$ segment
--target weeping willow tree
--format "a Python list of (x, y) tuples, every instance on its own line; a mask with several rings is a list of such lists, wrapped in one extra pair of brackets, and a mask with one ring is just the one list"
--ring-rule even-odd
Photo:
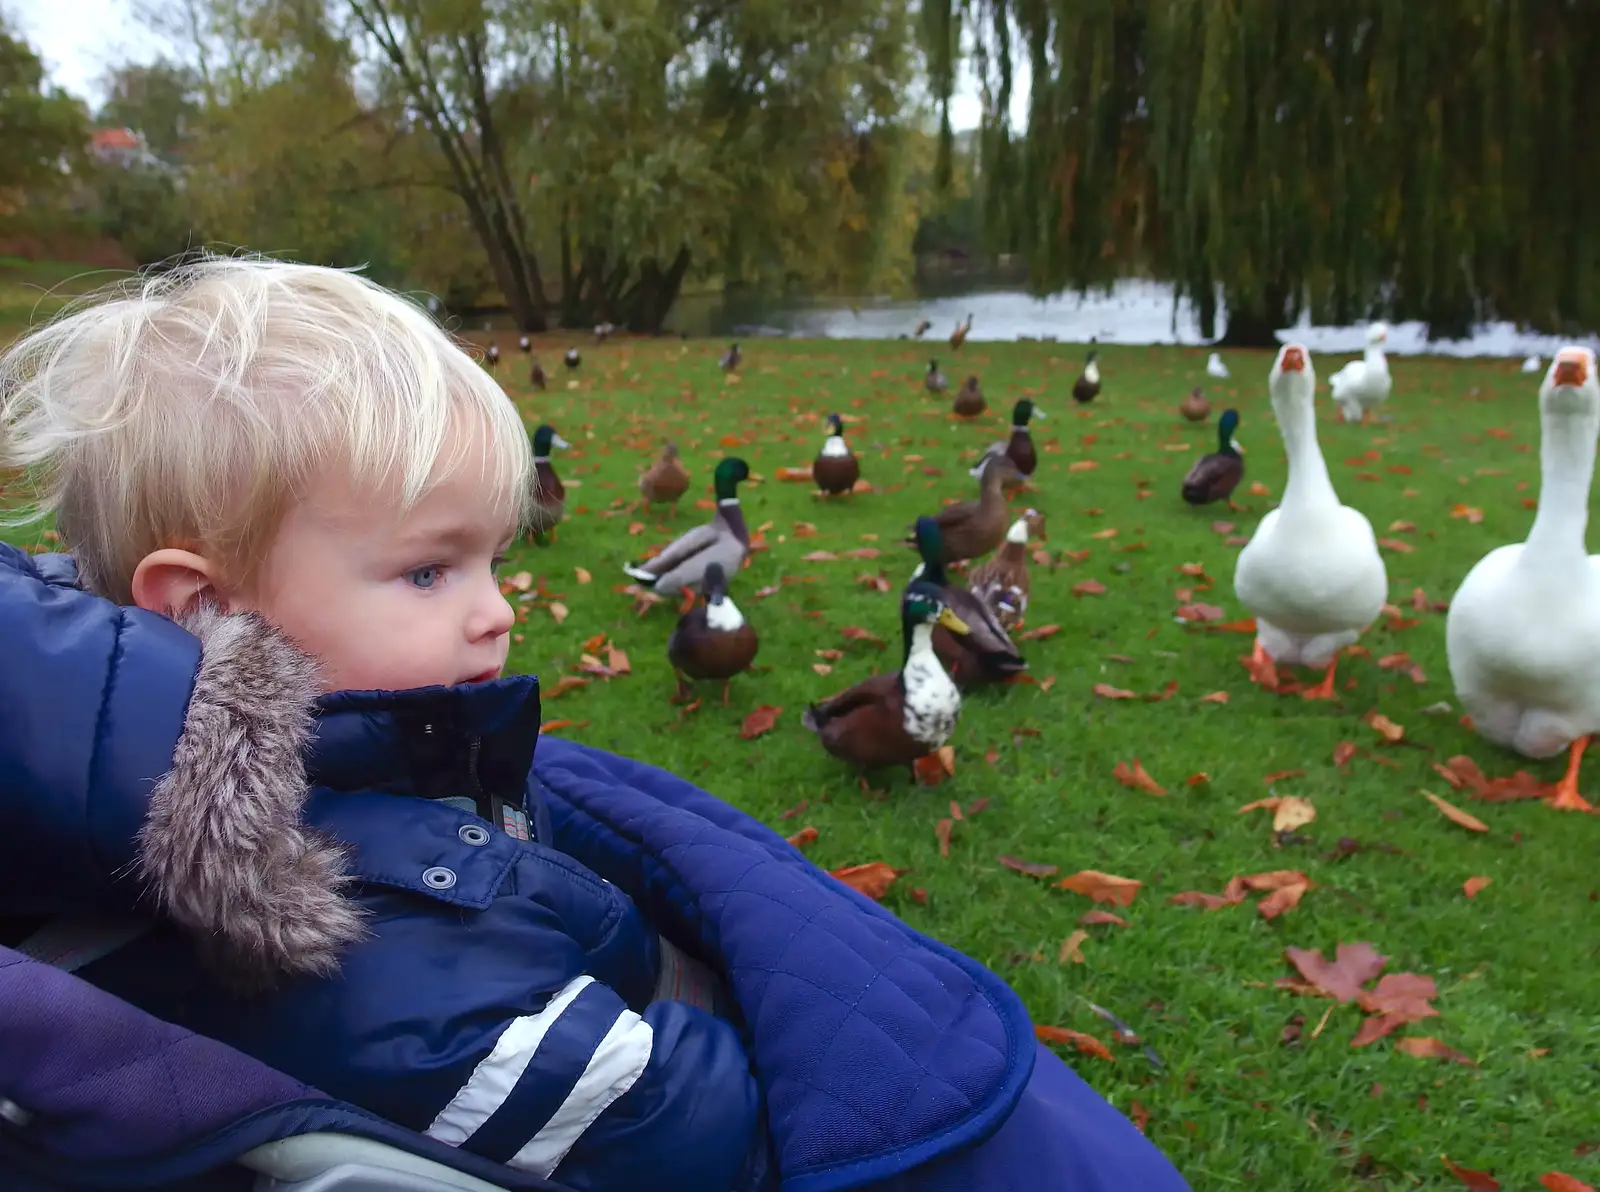
[[(1600, 247), (1587, 232), (1600, 216), (1600, 98), (1582, 71), (1600, 52), (1600, 27), (1585, 0), (1297, 0), (930, 0), (939, 10), (923, 13), (936, 93), (948, 100), (955, 38), (934, 31), (965, 26), (983, 85), (985, 116), (981, 145), (989, 229), (1002, 246), (1027, 254), (1035, 289), (1086, 288), (1140, 270), (1167, 277), (1196, 304), (1205, 334), (1212, 335), (1221, 297), (1230, 342), (1261, 344), (1302, 313), (1337, 322), (1378, 315), (1425, 320), (1436, 334), (1456, 334), (1478, 320), (1497, 316), (1553, 330), (1600, 324)], [(1013, 135), (1008, 112), (1021, 61), (1032, 69), (1027, 131)]]

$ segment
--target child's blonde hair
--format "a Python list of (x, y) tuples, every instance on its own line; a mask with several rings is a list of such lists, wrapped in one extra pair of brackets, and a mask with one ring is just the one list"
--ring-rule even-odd
[(345, 467), (357, 488), (410, 509), (442, 476), (463, 465), (471, 436), (454, 431), (482, 429), (489, 444), (483, 476), (519, 524), (525, 515), (532, 464), (527, 432), (515, 407), (496, 382), (414, 303), (352, 272), (256, 257), (207, 255), (158, 275), (147, 275), (95, 295), (13, 345), (0, 359), (0, 467), (26, 468), (40, 487), (25, 519), (53, 512), (87, 589), (129, 604), (132, 573), (146, 553), (174, 545), (214, 556), (232, 583), (248, 583), (284, 513), (327, 467)]

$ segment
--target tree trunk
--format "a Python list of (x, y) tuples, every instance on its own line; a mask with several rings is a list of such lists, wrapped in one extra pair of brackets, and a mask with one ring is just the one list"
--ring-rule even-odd
[(1290, 323), (1287, 285), (1280, 282), (1265, 286), (1263, 292), (1246, 299), (1234, 293), (1225, 293), (1227, 309), (1226, 330), (1220, 342), (1225, 346), (1247, 348), (1274, 348), (1279, 345), (1275, 332)]

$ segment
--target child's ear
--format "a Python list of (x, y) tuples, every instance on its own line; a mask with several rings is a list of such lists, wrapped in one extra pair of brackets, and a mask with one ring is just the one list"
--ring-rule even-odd
[(202, 600), (214, 603), (226, 610), (227, 602), (215, 583), (216, 569), (208, 559), (191, 551), (174, 548), (162, 548), (150, 553), (140, 561), (132, 577), (131, 590), (134, 604), (144, 610), (172, 616), (185, 612)]

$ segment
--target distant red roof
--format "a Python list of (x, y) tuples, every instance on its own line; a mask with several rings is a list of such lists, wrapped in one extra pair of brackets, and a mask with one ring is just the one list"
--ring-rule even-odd
[(140, 147), (139, 138), (128, 128), (107, 128), (95, 130), (91, 144), (94, 149), (135, 150)]

